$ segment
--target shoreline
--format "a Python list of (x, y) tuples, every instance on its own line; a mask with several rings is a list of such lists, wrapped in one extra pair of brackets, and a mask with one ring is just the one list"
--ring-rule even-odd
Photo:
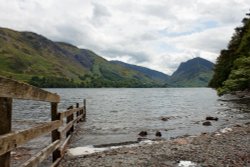
[[(89, 159), (93, 156), (99, 160), (99, 156), (103, 157), (104, 156), (108, 158), (110, 158), (106, 156), (106, 152), (116, 152), (113, 148), (120, 150), (124, 149), (133, 150), (137, 150), (138, 147), (142, 148), (146, 147), (147, 150), (148, 146), (149, 145), (138, 145), (136, 144), (140, 141), (134, 141), (130, 139), (129, 140), (128, 144), (135, 144), (137, 148), (122, 148), (126, 146), (123, 145), (127, 143), (128, 142), (120, 143), (115, 143), (105, 144), (107, 142), (103, 142), (104, 144), (99, 144), (95, 145), (89, 149), (95, 148), (112, 147), (113, 147), (112, 149), (109, 148), (105, 150), (99, 150), (102, 151), (98, 153), (94, 153), (95, 151), (93, 153), (92, 155), (88, 155), (80, 156), (80, 159), (85, 159), (85, 158)], [(21, 147), (19, 147), (11, 153), (12, 159), (12, 165), (15, 166), (19, 166), (20, 163), (25, 161), (26, 160), (31, 157), (38, 148), (37, 148), (41, 143), (42, 145), (44, 140), (39, 140), (38, 144), (34, 144), (34, 140), (29, 146), (28, 144)], [(190, 135), (196, 135), (195, 139), (196, 138), (198, 138), (202, 136), (203, 135), (199, 135), (203, 132), (199, 132), (195, 131), (198, 133), (194, 134), (189, 133), (185, 135), (179, 135), (179, 137), (170, 137), (170, 139), (162, 139), (166, 141), (160, 141), (154, 142), (154, 145), (162, 144), (163, 146), (166, 145), (170, 145), (167, 143), (172, 143), (173, 145), (177, 144), (171, 142), (174, 141), (184, 143), (183, 145), (188, 144), (193, 137), (191, 136), (190, 138)], [(219, 127), (218, 128), (216, 124), (217, 120), (214, 125), (212, 121), (212, 126), (209, 127), (217, 127), (216, 130), (210, 131), (212, 132), (206, 131), (202, 131), (208, 133), (205, 135), (211, 135), (216, 133), (218, 137), (219, 136), (217, 132), (222, 128), (229, 127), (233, 126), (238, 123), (243, 124), (250, 120), (248, 116), (243, 120), (246, 120), (242, 122), (240, 121), (241, 117), (238, 119), (230, 119), (234, 117), (230, 117), (227, 119), (221, 119), (221, 117), (218, 119), (223, 121), (227, 124), (223, 124), (223, 126)], [(243, 94), (245, 95), (240, 94), (240, 98), (238, 95), (238, 98), (235, 94), (230, 96), (233, 97), (226, 100), (225, 101), (227, 102), (239, 100), (240, 100), (241, 103), (244, 99), (248, 101), (250, 96), (247, 96), (250, 94)], [(240, 108), (235, 107), (241, 112), (246, 112), (249, 116), (249, 107), (248, 107), (250, 103), (245, 103), (248, 105), (244, 106), (240, 106), (242, 107)], [(199, 126), (204, 127), (202, 123), (207, 120), (203, 119), (199, 119), (198, 121), (192, 122), (195, 126), (195, 127)], [(36, 124), (36, 122), (17, 120), (16, 122), (23, 124), (25, 124), (23, 126)], [(73, 160), (71, 161), (76, 161), (76, 164), (72, 166), (94, 166), (92, 165), (86, 164), (79, 160)], [(51, 162), (51, 158), (47, 160), (46, 160), (43, 166), (47, 166), (52, 163)], [(176, 165), (177, 162), (182, 160), (175, 160), (175, 159), (167, 164), (170, 166), (169, 164), (174, 164), (172, 166)], [(139, 152), (135, 151), (137, 155), (138, 154), (142, 153), (144, 154), (148, 154), (146, 150)], [(222, 102), (219, 102), (220, 106), (224, 107), (225, 106), (226, 106), (222, 98)], [(70, 160), (75, 158), (73, 156), (73, 158), (67, 155), (66, 155), (65, 159)], [(105, 165), (109, 166), (109, 163), (104, 162), (100, 162), (101, 166)], [(70, 140), (78, 139), (79, 135), (75, 134), (73, 138)], [(231, 108), (234, 114), (238, 112), (234, 112), (234, 106), (229, 106), (230, 110)], [(156, 152), (158, 151), (153, 148), (153, 147), (157, 147), (153, 145), (150, 149)], [(159, 116), (159, 121), (164, 121), (161, 119), (166, 117), (165, 116), (161, 116), (160, 118)], [(122, 155), (128, 155), (121, 152), (122, 153), (118, 152), (116, 153)], [(121, 160), (122, 164), (127, 163), (125, 160)], [(135, 162), (134, 162), (127, 166), (133, 166)], [(154, 139), (150, 135), (149, 140), (150, 140)], [(138, 157), (136, 158), (143, 159), (146, 157)], [(81, 146), (81, 142), (79, 142), (77, 146)], [(210, 114), (210, 115), (215, 116), (217, 117), (216, 112), (214, 115)], [(151, 159), (151, 157), (147, 157), (145, 158), (147, 159)], [(137, 157), (132, 156), (132, 159)], [(83, 136), (79, 136), (83, 138), (85, 137)], [(175, 150), (177, 148), (174, 148), (174, 152)], [(160, 155), (163, 153), (159, 153)], [(169, 152), (169, 150), (166, 151)], [(68, 166), (70, 166), (69, 163)], [(158, 121), (158, 116), (157, 119)], [(249, 140), (250, 142), (250, 137)], [(71, 143), (69, 146), (70, 147)], [(100, 160), (103, 161), (105, 160)], [(151, 166), (153, 165), (148, 165)]]
[(250, 122), (240, 125), (234, 125), (233, 127), (221, 129), (215, 132), (202, 134), (197, 136), (179, 137), (175, 139), (148, 144), (131, 147), (122, 147), (103, 151), (87, 155), (73, 157), (66, 154), (61, 163), (60, 162), (60, 167), (65, 167), (69, 166), (73, 167), (94, 166), (167, 166), (171, 167), (184, 165), (203, 166), (240, 166), (238, 167), (250, 166)]

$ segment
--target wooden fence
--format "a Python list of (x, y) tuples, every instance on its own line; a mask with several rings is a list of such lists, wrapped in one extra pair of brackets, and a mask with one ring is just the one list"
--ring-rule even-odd
[[(57, 166), (59, 163), (65, 152), (67, 144), (71, 137), (74, 130), (74, 125), (79, 122), (85, 120), (86, 116), (86, 100), (83, 100), (83, 106), (79, 108), (79, 103), (76, 103), (76, 109), (72, 106), (63, 112), (58, 112), (58, 104), (60, 101), (60, 97), (56, 94), (51, 93), (36, 87), (23, 83), (6, 78), (0, 77), (0, 167), (10, 167), (10, 152), (14, 149), (21, 145), (26, 143), (30, 140), (46, 134), (51, 133), (51, 143), (39, 152), (24, 163), (23, 162), (22, 167), (32, 167), (36, 166), (46, 159), (52, 154), (52, 166)], [(47, 122), (35, 127), (28, 129), (16, 131), (11, 131), (12, 104), (13, 99), (31, 100), (49, 102), (51, 105), (51, 122)]]

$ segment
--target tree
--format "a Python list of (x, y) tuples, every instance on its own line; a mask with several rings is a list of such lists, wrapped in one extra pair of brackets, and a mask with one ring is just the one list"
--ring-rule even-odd
[(234, 91), (248, 89), (250, 88), (249, 80), (250, 78), (250, 70), (249, 72), (250, 62), (249, 58), (250, 54), (250, 17), (250, 13), (246, 13), (247, 17), (242, 20), (243, 26), (235, 28), (235, 32), (230, 41), (227, 48), (221, 51), (216, 63), (214, 70), (214, 75), (209, 85), (214, 88), (218, 90), (219, 94), (222, 94)]

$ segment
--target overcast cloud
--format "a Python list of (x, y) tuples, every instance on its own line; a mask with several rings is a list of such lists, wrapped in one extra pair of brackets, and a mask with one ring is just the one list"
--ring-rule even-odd
[(32, 31), (45, 36), (55, 41), (61, 41), (68, 42), (82, 48), (90, 49), (108, 60), (121, 60), (130, 63), (144, 66), (170, 74), (176, 69), (180, 62), (199, 56), (215, 62), (221, 49), (225, 48), (233, 33), (235, 27), (241, 25), (241, 21), (250, 8), (250, 0), (154, 0), (75, 0), (0, 0), (0, 26), (22, 31)]

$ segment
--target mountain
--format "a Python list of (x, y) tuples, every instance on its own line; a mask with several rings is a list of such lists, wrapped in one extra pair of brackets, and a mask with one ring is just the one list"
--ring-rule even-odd
[(206, 86), (212, 75), (211, 69), (213, 68), (213, 64), (206, 60), (199, 58), (193, 59), (181, 64), (177, 70), (171, 77), (163, 73), (143, 67), (138, 66), (117, 61), (108, 61), (92, 51), (85, 49), (81, 49), (68, 43), (52, 41), (41, 35), (31, 32), (20, 32), (4, 28), (0, 28), (0, 75), (26, 82), (39, 87), (165, 87), (169, 86), (178, 87), (183, 87)]
[(227, 49), (221, 50), (220, 55), (217, 59), (216, 66), (215, 64), (214, 74), (212, 79), (209, 85), (212, 87), (217, 89), (219, 95), (221, 95), (226, 93), (230, 93), (235, 91), (239, 91), (250, 90), (250, 33), (250, 13), (247, 13), (245, 18), (242, 20), (243, 26), (235, 28), (235, 32), (229, 42)]
[(154, 70), (144, 67), (139, 66), (126, 63), (119, 61), (110, 61), (111, 63), (123, 66), (124, 67), (129, 68), (129, 69), (137, 71), (144, 74), (146, 76), (153, 80), (156, 80), (160, 82), (165, 83), (169, 81), (170, 77), (170, 76), (161, 72)]
[(192, 59), (185, 62), (181, 63), (176, 71), (174, 72), (170, 78), (170, 83), (172, 86), (181, 87), (204, 87), (208, 86), (208, 84), (213, 74), (213, 70), (214, 64), (211, 62), (202, 58), (198, 57), (193, 59)]
[(89, 50), (84, 49), (80, 49), (70, 44), (59, 42), (55, 42), (48, 39), (47, 38), (32, 32), (20, 32), (4, 28), (0, 28), (0, 75), (27, 82), (33, 85), (41, 87), (144, 87), (161, 86), (158, 81), (154, 80), (140, 72), (108, 61)]

